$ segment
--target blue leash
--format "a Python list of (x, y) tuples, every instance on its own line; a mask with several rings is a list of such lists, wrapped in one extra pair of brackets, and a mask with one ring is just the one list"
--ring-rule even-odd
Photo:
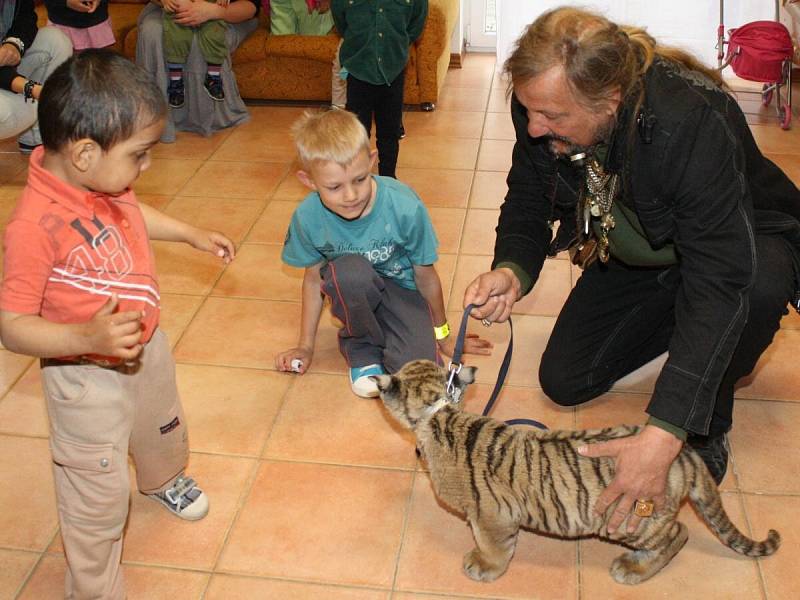
[[(455, 389), (453, 382), (454, 376), (459, 373), (463, 365), (461, 361), (468, 320), (470, 311), (477, 306), (470, 304), (464, 310), (452, 358), (448, 366), (450, 373), (447, 389), (448, 393), (452, 395)], [(490, 397), (481, 415), (488, 416), (494, 405), (501, 390), (506, 377), (513, 351), (513, 326), (510, 316), (508, 320), (511, 332), (509, 343), (498, 373), (498, 378)], [(548, 429), (545, 425), (535, 420), (518, 418), (505, 421), (507, 425), (530, 425), (544, 430)]]

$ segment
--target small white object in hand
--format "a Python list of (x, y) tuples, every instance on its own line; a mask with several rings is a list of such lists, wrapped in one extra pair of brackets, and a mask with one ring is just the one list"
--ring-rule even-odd
[(299, 373), (303, 364), (301, 360), (296, 358), (291, 360), (290, 366), (292, 371), (295, 372)]

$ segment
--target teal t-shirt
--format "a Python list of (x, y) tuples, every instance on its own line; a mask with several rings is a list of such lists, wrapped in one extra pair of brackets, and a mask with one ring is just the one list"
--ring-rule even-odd
[(414, 191), (406, 185), (392, 178), (375, 176), (377, 190), (375, 202), (369, 214), (354, 221), (347, 221), (324, 207), (317, 192), (310, 193), (294, 212), (287, 233), (282, 253), (282, 260), (291, 266), (304, 268), (348, 254), (360, 254), (368, 260), (381, 277), (388, 278), (407, 289), (416, 289), (413, 266), (434, 264), (437, 259), (438, 240), (424, 204)]

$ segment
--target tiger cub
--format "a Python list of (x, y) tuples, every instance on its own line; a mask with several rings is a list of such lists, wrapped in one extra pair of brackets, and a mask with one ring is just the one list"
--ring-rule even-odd
[[(723, 509), (719, 492), (701, 457), (685, 446), (669, 470), (665, 507), (642, 522), (632, 535), (623, 526), (610, 535), (606, 529), (607, 518), (595, 514), (593, 507), (598, 497), (614, 476), (613, 458), (586, 458), (577, 453), (577, 446), (636, 434), (638, 427), (623, 426), (589, 431), (562, 431), (518, 430), (492, 418), (462, 412), (460, 403), (454, 404), (446, 394), (448, 371), (427, 360), (410, 361), (397, 374), (375, 376), (382, 400), (393, 417), (416, 434), (418, 449), (427, 461), (434, 490), (443, 502), (466, 516), (477, 546), (464, 556), (463, 569), (473, 580), (492, 581), (504, 573), (513, 555), (520, 526), (563, 537), (597, 535), (633, 548), (614, 559), (609, 572), (618, 583), (635, 584), (647, 580), (668, 564), (688, 540), (687, 527), (676, 520), (681, 502), (687, 495), (703, 519), (724, 544), (740, 554), (754, 557), (772, 555), (780, 545), (780, 535), (771, 529), (765, 542), (750, 540), (733, 525)], [(473, 381), (476, 368), (463, 366), (453, 382), (460, 391)]]

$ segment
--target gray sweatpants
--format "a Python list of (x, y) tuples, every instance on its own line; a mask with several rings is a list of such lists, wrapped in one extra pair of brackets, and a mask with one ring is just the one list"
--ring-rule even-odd
[(440, 362), (437, 345), (433, 329), (433, 319), (429, 306), (418, 290), (407, 289), (378, 274), (364, 257), (354, 254), (343, 256), (330, 262), (321, 269), (323, 293), (331, 299), (331, 312), (345, 325), (339, 330), (339, 347), (350, 367), (358, 367), (374, 364), (382, 364), (389, 373), (397, 372), (408, 360), (427, 359)]

